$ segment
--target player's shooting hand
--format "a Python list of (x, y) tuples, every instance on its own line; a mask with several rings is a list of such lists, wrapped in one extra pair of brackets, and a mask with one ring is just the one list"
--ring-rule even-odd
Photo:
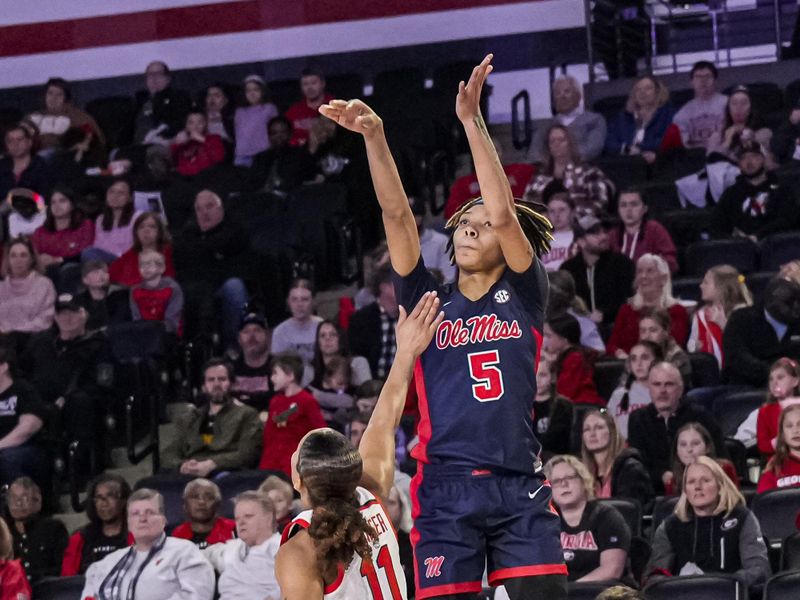
[(336, 99), (319, 107), (319, 112), (324, 116), (332, 120), (341, 126), (351, 131), (362, 134), (366, 138), (370, 138), (383, 130), (382, 120), (369, 106), (362, 101), (357, 99), (348, 101)]
[(407, 352), (417, 357), (427, 348), (444, 316), (444, 312), (439, 311), (440, 302), (435, 292), (426, 292), (409, 315), (403, 306), (399, 307), (399, 315), (396, 330), (396, 338), (398, 353)]
[(490, 63), (493, 57), (493, 54), (488, 54), (479, 65), (474, 68), (469, 80), (466, 84), (462, 81), (459, 84), (458, 92), (456, 100), (456, 113), (459, 119), (463, 122), (469, 122), (480, 114), (480, 100), (483, 86), (489, 74), (494, 69)]

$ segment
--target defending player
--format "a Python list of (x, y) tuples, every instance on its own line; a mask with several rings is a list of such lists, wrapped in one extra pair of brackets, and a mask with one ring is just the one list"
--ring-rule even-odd
[(415, 361), (428, 345), (443, 317), (438, 311), (439, 301), (434, 292), (424, 295), (409, 316), (401, 306), (396, 332), (397, 350), (393, 364), (358, 450), (341, 434), (330, 429), (319, 429), (306, 434), (292, 457), (292, 479), (303, 503), (312, 508), (297, 516), (286, 528), (276, 562), (276, 574), (284, 600), (406, 600), (406, 584), (400, 560), (396, 533), (378, 498), (387, 498), (394, 481), (395, 450), (394, 435), (400, 420)]
[(547, 251), (551, 238), (549, 221), (526, 205), (516, 203), (480, 112), (479, 102), (483, 85), (492, 68), (490, 54), (473, 71), (467, 84), (460, 82), (455, 109), (468, 137), (482, 197), (469, 202), (450, 219), (452, 257), (460, 270), (456, 285), (439, 286), (423, 265), (415, 223), (384, 134), (382, 121), (364, 102), (335, 100), (319, 109), (323, 115), (364, 136), (373, 182), (380, 202), (399, 303), (412, 306), (427, 290), (438, 290), (445, 316), (436, 336), (414, 368), (420, 408), (419, 444), (413, 451), (421, 466), (412, 483), (417, 599), (473, 597), (480, 589), (485, 564), (491, 585), (505, 584), (511, 599), (536, 598), (551, 600), (566, 598), (566, 571), (560, 546), (559, 521), (550, 508), (551, 492), (541, 472), (540, 447), (532, 431), (531, 414), (547, 291), (547, 276), (537, 256)]

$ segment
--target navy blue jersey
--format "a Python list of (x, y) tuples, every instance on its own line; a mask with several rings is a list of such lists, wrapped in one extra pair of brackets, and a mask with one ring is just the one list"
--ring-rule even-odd
[(420, 260), (414, 270), (406, 277), (395, 276), (394, 281), (398, 302), (410, 311), (426, 291), (437, 290), (445, 317), (428, 349), (422, 354), (415, 368), (415, 379), (421, 417), (418, 430), (420, 442), (411, 455), (425, 463), (458, 465), (479, 469), (533, 474), (538, 466), (539, 445), (532, 428), (532, 405), (536, 391), (535, 373), (541, 349), (542, 331), (547, 293), (547, 275), (537, 259), (526, 272), (519, 274), (508, 269), (481, 299), (473, 302), (460, 293), (457, 284), (439, 285)]

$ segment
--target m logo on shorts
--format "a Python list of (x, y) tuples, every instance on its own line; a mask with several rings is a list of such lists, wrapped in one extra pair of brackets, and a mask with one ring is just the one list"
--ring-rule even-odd
[(444, 556), (437, 556), (435, 557), (429, 557), (424, 560), (424, 564), (426, 567), (426, 579), (438, 577), (441, 575), (441, 568), (445, 558)]

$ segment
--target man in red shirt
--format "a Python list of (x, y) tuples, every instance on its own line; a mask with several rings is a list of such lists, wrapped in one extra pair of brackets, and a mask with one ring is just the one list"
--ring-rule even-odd
[(327, 93), (325, 88), (326, 84), (324, 74), (317, 68), (305, 68), (301, 74), (300, 84), (304, 99), (297, 102), (288, 109), (285, 116), (292, 123), (293, 131), (290, 141), (290, 145), (295, 146), (305, 145), (308, 140), (312, 122), (320, 116), (318, 110), (321, 105), (330, 101), (334, 97)]

